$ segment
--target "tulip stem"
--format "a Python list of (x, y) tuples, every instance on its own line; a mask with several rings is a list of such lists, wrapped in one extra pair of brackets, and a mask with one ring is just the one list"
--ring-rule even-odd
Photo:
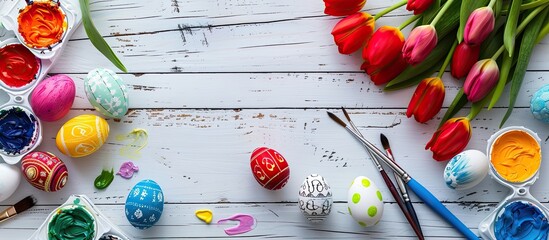
[[(541, 6), (545, 4), (549, 4), (549, 0), (537, 0), (539, 1), (535, 1), (527, 3), (521, 5), (520, 10), (521, 11), (522, 11), (534, 8)], [(501, 13), (504, 15), (508, 14), (508, 9), (503, 9)]]
[(409, 18), (398, 27), (401, 30), (405, 28), (409, 25), (414, 22), (422, 16), (420, 15), (415, 15)]
[(448, 65), (451, 61), (453, 56), (453, 54), (456, 48), (458, 43), (456, 39), (453, 44), (452, 47), (448, 53), (448, 54), (439, 72), (437, 77), (441, 79)]
[(402, 1), (395, 4), (387, 8), (376, 14), (375, 13), (374, 20), (376, 20), (380, 18), (390, 12), (403, 6), (407, 4), (408, 0), (402, 0)]
[[(517, 30), (517, 35), (521, 33), (532, 20), (542, 11), (549, 6), (543, 6), (535, 9), (524, 19), (518, 27)], [(498, 50), (492, 57), (491, 59), (496, 60), (501, 54), (505, 50), (505, 46), (501, 46)]]
[(444, 14), (450, 7), (452, 3), (455, 0), (448, 0), (444, 5), (440, 11), (438, 12), (436, 16), (433, 20), (430, 25), (432, 25), (434, 27), (436, 24)]
[(488, 6), (489, 8), (493, 9), (494, 6), (497, 1), (498, 0), (491, 0)]

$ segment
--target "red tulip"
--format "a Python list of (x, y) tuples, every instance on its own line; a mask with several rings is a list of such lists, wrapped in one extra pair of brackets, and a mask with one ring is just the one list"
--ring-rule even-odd
[(349, 16), (341, 20), (337, 23), (332, 31), (332, 35), (340, 53), (343, 54), (349, 54), (354, 52), (361, 48), (371, 37), (375, 27), (375, 21), (373, 17), (367, 13), (360, 12)]
[(325, 5), (325, 9), (324, 13), (334, 16), (345, 16), (350, 15), (359, 11), (362, 9), (366, 2), (366, 0), (324, 0)]
[(433, 153), (433, 158), (438, 161), (442, 161), (450, 159), (464, 150), (468, 143), (471, 137), (471, 131), (470, 120), (464, 116), (460, 118), (454, 118), (450, 119), (443, 124), (433, 135), (432, 139), (428, 142), (425, 149), (430, 149)]
[(398, 58), (402, 57), (402, 50), (404, 43), (404, 37), (400, 30), (397, 28), (389, 26), (383, 26), (376, 31), (373, 35), (364, 49), (362, 55), (364, 60), (371, 65), (378, 66), (384, 66), (389, 64), (393, 62)]
[(399, 56), (393, 63), (383, 66), (382, 65), (378, 66), (368, 64), (368, 62), (364, 62), (360, 68), (365, 71), (370, 77), (371, 81), (376, 85), (384, 84), (392, 80), (405, 70), (408, 65), (402, 57), (403, 56)]
[(497, 64), (494, 60), (490, 59), (483, 59), (485, 60), (478, 61), (471, 69), (464, 83), (463, 89), (464, 93), (467, 97), (470, 102), (476, 102), (481, 100), (495, 87), (499, 80), (499, 68)]
[(434, 1), (435, 0), (408, 0), (406, 9), (409, 11), (414, 11), (414, 15), (417, 15), (422, 13), (430, 7)]
[(438, 39), (437, 34), (435, 28), (431, 25), (423, 25), (413, 29), (405, 43), (402, 50), (404, 59), (411, 65), (416, 65), (422, 62), (432, 51), (436, 47)]
[(464, 33), (464, 40), (467, 44), (472, 45), (480, 45), (490, 34), (494, 30), (495, 20), (493, 9), (489, 7), (482, 7), (473, 11), (469, 17), (465, 26)]
[(480, 53), (480, 46), (469, 45), (462, 41), (456, 48), (452, 58), (451, 67), (451, 75), (454, 77), (459, 79), (465, 77), (469, 72), (472, 67), (478, 60)]
[(425, 78), (418, 86), (415, 91), (409, 104), (406, 114), (409, 119), (413, 114), (416, 122), (424, 123), (428, 121), (434, 117), (440, 110), (444, 101), (445, 93), (444, 85), (442, 81), (439, 77)]

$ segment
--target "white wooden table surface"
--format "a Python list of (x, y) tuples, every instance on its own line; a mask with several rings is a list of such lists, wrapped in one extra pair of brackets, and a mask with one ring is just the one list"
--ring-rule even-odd
[[(83, 89), (83, 79), (88, 71), (97, 67), (115, 68), (91, 45), (82, 27), (76, 31), (61, 58), (51, 72), (67, 74), (77, 82), (77, 98), (70, 114), (60, 121), (44, 124), (44, 142), (38, 150), (50, 151), (62, 158), (68, 166), (70, 180), (63, 190), (53, 193), (41, 192), (23, 180), (15, 194), (0, 205), (5, 207), (30, 194), (37, 197), (38, 205), (10, 221), (0, 224), (0, 239), (27, 239), (51, 211), (73, 194), (86, 194), (111, 220), (136, 239), (229, 238), (223, 231), (228, 225), (204, 224), (193, 215), (198, 208), (212, 208), (215, 220), (237, 213), (249, 213), (257, 218), (257, 228), (237, 238), (334, 239), (409, 239), (415, 236), (361, 146), (347, 133), (327, 117), (326, 110), (341, 113), (337, 108), (345, 105), (358, 127), (370, 139), (378, 145), (379, 133), (387, 134), (397, 159), (406, 170), (431, 191), (475, 233), (478, 225), (509, 192), (488, 177), (474, 189), (457, 192), (446, 187), (442, 177), (444, 163), (435, 162), (424, 146), (439, 123), (439, 118), (422, 125), (404, 116), (413, 89), (384, 93), (359, 70), (361, 54), (339, 55), (329, 32), (339, 18), (323, 15), (323, 1), (316, 0), (91, 0), (92, 18), (100, 32), (129, 69), (129, 74), (120, 74), (130, 87), (130, 113), (121, 121), (108, 120), (111, 127), (110, 138), (100, 151), (88, 157), (75, 160), (62, 155), (55, 146), (55, 135), (62, 124), (70, 118), (83, 113), (95, 113), (86, 99)], [(153, 179), (163, 187), (166, 202), (164, 213), (155, 227), (144, 231), (134, 229), (125, 218), (123, 205), (129, 189), (141, 179)], [(537, 132), (543, 140), (542, 150), (548, 151), (549, 127), (533, 119), (528, 109), (530, 97), (535, 90), (547, 83), (549, 64), (549, 41), (545, 40), (536, 48), (513, 115), (506, 125), (523, 125)], [(376, 227), (361, 228), (346, 211), (347, 188), (352, 180), (361, 174), (373, 179), (381, 189), (385, 203), (384, 217)], [(113, 163), (117, 167), (127, 159), (118, 154), (122, 144), (113, 138), (135, 128), (146, 128), (149, 133), (149, 143), (136, 163), (141, 169), (132, 180), (117, 177), (107, 190), (95, 190), (93, 181), (103, 167)], [(306, 176), (313, 173), (321, 174), (329, 181), (334, 192), (333, 212), (323, 224), (311, 224), (301, 214), (296, 205), (298, 188)], [(279, 150), (290, 162), (291, 176), (286, 188), (274, 192), (262, 189), (253, 178), (249, 165), (250, 152), (258, 146), (267, 146)], [(468, 148), (485, 150), (487, 138), (496, 131), (508, 100), (505, 96), (494, 110), (482, 113), (473, 122), (474, 133)], [(429, 239), (462, 238), (459, 234), (413, 196), (423, 231)], [(549, 201), (549, 164), (544, 163), (539, 181), (531, 190), (532, 194), (546, 205)], [(410, 14), (401, 9), (378, 21), (378, 25), (397, 25)], [(462, 83), (445, 76), (447, 96), (444, 106), (448, 106)], [(398, 0), (369, 0), (365, 9), (374, 14)], [(0, 7), (16, 0), (0, 0)]]

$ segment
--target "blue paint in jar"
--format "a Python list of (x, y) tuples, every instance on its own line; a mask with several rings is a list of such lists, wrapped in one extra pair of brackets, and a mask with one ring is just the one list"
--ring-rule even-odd
[(516, 201), (505, 206), (497, 216), (494, 226), (494, 231), (497, 240), (502, 240), (528, 239), (533, 240), (545, 240), (548, 238), (549, 228), (549, 224), (546, 216), (539, 208), (531, 203), (520, 201)]
[(18, 107), (14, 107), (9, 109), (0, 111), (0, 149), (9, 154), (19, 154), (26, 147), (35, 142), (34, 137), (37, 125), (37, 119), (31, 114)]

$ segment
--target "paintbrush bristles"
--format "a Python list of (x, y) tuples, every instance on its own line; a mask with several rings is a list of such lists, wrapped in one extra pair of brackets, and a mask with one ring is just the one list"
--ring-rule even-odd
[(343, 121), (334, 114), (330, 112), (327, 112), (327, 113), (332, 120), (333, 120), (343, 127), (346, 128), (347, 126)]
[(344, 107), (341, 107), (342, 110), (346, 118), (350, 123), (351, 121), (350, 116), (349, 115)]
[(36, 204), (36, 199), (32, 196), (27, 196), (27, 197), (18, 202), (14, 205), (14, 207), (17, 213), (20, 213), (27, 210), (32, 207)]
[(390, 145), (388, 140), (386, 136), (384, 134), (380, 134), (380, 137), (382, 145), (385, 150), (390, 149)]

